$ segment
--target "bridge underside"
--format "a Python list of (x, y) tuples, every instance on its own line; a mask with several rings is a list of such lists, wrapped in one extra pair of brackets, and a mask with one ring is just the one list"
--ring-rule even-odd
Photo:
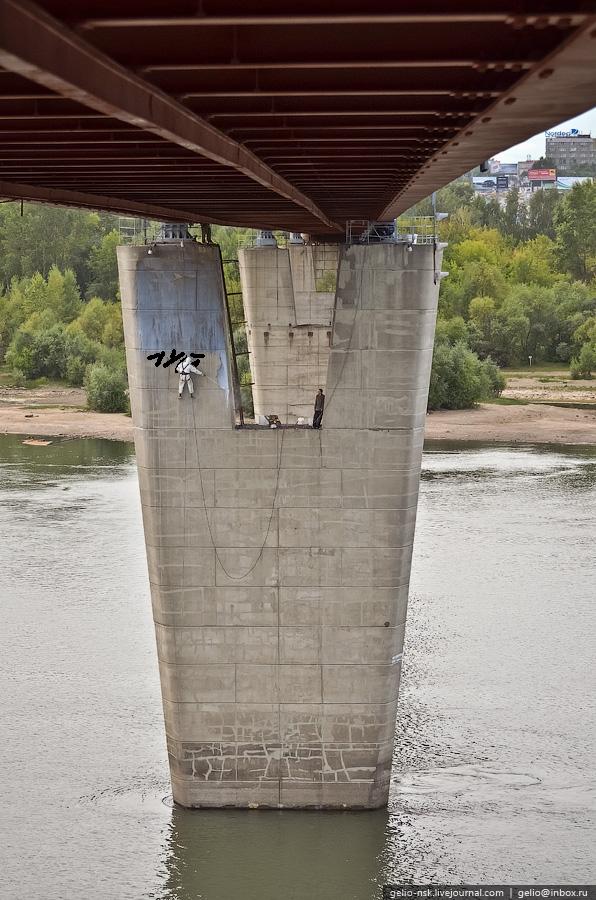
[(217, 222), (306, 232), (335, 238), (347, 219), (383, 219), (392, 217), (489, 156), (592, 106), (595, 94), (596, 11), (592, 0), (492, 0), (488, 2), (423, 0), (415, 4), (378, 0), (364, 4), (349, 0), (338, 13), (319, 0), (279, 3), (268, 0), (169, 0), (97, 0), (75, 4), (67, 0), (0, 0), (0, 195), (120, 211), (163, 220)]

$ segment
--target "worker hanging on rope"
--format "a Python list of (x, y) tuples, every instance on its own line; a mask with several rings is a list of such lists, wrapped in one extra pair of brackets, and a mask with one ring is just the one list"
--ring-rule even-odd
[(315, 398), (313, 422), (313, 428), (317, 429), (321, 427), (325, 401), (325, 395), (322, 388), (320, 388)]
[(184, 360), (178, 363), (175, 370), (179, 375), (179, 382), (178, 395), (180, 400), (185, 386), (187, 386), (191, 399), (193, 399), (194, 393), (193, 382), (190, 374), (195, 374), (204, 377), (204, 373), (193, 365), (193, 361), (190, 355), (187, 354)]

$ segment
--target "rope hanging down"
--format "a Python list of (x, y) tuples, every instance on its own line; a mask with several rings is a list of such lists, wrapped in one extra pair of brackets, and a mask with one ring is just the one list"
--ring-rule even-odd
[[(210, 538), (216, 557), (224, 573), (232, 580), (243, 580), (255, 569), (262, 557), (270, 532), (278, 495), (280, 472), (283, 452), (284, 434), (283, 429), (280, 429), (281, 433), (279, 452), (276, 456), (277, 461), (275, 489), (265, 535), (264, 539), (254, 563), (244, 572), (239, 575), (232, 574), (224, 564), (219, 553), (219, 549), (214, 538), (205, 497), (201, 462), (197, 436), (197, 429), (195, 417), (195, 409), (192, 405), (193, 429), (201, 490), (201, 496)], [(185, 471), (187, 471), (186, 458), (185, 456)]]
[[(277, 456), (275, 489), (269, 516), (265, 536), (254, 563), (244, 572), (240, 575), (235, 575), (230, 572), (222, 561), (213, 533), (206, 503), (197, 434), (197, 428), (195, 416), (195, 408), (192, 404), (193, 430), (201, 490), (201, 497), (211, 543), (215, 552), (216, 558), (227, 577), (233, 580), (242, 580), (252, 573), (261, 559), (269, 536), (278, 497), (280, 473), (283, 454), (284, 436), (284, 428), (279, 429), (281, 436), (279, 443), (279, 452)], [(355, 303), (348, 344), (336, 382), (329, 396), (329, 401), (325, 403), (328, 410), (341, 379), (352, 343), (358, 309)], [(359, 297), (362, 293), (364, 263), (364, 258), (360, 270)], [(320, 457), (322, 461), (322, 436), (319, 430), (319, 445)], [(219, 387), (216, 381), (208, 376), (204, 376), (213, 383)], [(185, 457), (185, 473), (188, 469), (187, 462)]]

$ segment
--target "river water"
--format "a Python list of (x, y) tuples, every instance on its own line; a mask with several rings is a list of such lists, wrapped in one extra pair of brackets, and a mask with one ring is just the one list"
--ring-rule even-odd
[(23, 445), (20, 436), (0, 437), (1, 626), (0, 630), (2, 815), (0, 821), (0, 897), (10, 900), (276, 900), (374, 900), (383, 882), (594, 882), (593, 712), (596, 570), (594, 511), (596, 507), (596, 450), (431, 445), (425, 454), (390, 809), (373, 812), (184, 811), (171, 806), (134, 456), (129, 444), (92, 440), (55, 441), (47, 447)]

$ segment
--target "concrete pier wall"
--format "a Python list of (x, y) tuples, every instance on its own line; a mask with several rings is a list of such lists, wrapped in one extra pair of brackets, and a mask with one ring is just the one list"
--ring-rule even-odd
[[(433, 282), (432, 247), (414, 247), (412, 254), (395, 244), (347, 248), (341, 260), (323, 429), (235, 429), (217, 248), (197, 245), (158, 247), (155, 257), (147, 257), (145, 248), (119, 248), (119, 258), (140, 486), (174, 800), (187, 807), (232, 806), (371, 808), (387, 803), (425, 414), (438, 289)], [(205, 369), (212, 380), (195, 378), (198, 398), (177, 400), (176, 376), (145, 359), (155, 349), (186, 348), (192, 336), (193, 350), (206, 353)]]
[(335, 289), (320, 290), (330, 284), (329, 274), (334, 275), (337, 269), (338, 245), (316, 246), (296, 244), (283, 249), (272, 246), (248, 248), (239, 250), (240, 272), (247, 325), (247, 335), (253, 384), (253, 397), (256, 420), (264, 424), (266, 415), (277, 414), (283, 423), (294, 424), (300, 416), (312, 422), (314, 399), (319, 387), (325, 384), (329, 356)]

